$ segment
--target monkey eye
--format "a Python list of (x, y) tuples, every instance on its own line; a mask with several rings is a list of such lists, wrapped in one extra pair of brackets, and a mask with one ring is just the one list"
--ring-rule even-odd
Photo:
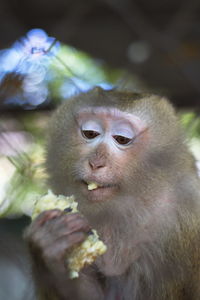
[(96, 131), (92, 130), (83, 130), (81, 131), (84, 138), (89, 139), (93, 139), (99, 135), (100, 135), (100, 133)]
[(121, 135), (114, 135), (113, 137), (116, 141), (118, 144), (123, 145), (127, 145), (131, 143), (132, 139)]

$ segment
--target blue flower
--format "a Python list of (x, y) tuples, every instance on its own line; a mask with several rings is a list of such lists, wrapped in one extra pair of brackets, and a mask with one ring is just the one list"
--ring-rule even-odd
[(25, 37), (23, 37), (18, 41), (14, 43), (13, 48), (19, 52), (20, 52), (22, 58), (32, 59), (34, 60), (39, 58), (39, 59), (44, 56), (51, 56), (56, 54), (58, 50), (60, 45), (58, 41), (54, 38), (47, 35), (46, 32), (41, 29), (32, 29), (27, 33)]

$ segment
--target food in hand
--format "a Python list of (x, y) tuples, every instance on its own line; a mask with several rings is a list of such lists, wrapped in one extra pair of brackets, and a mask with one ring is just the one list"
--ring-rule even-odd
[[(92, 229), (89, 233), (87, 239), (77, 246), (72, 249), (70, 253), (66, 256), (67, 258), (68, 267), (70, 271), (69, 278), (75, 278), (79, 276), (79, 272), (85, 265), (90, 264), (100, 255), (104, 254), (107, 248), (105, 244), (100, 240), (96, 230)], [(78, 204), (75, 200), (74, 196), (67, 197), (62, 195), (57, 196), (49, 190), (48, 194), (38, 199), (35, 204), (32, 215), (32, 219), (34, 219), (42, 212), (48, 210), (55, 209), (59, 209), (64, 211), (67, 213), (74, 213), (78, 212), (77, 208)], [(93, 186), (94, 189), (94, 183)]]

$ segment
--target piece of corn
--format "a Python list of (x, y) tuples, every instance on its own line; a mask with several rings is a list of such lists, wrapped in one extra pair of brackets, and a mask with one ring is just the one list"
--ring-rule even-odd
[[(96, 230), (92, 229), (89, 235), (86, 240), (76, 247), (75, 246), (67, 256), (67, 261), (70, 272), (70, 278), (76, 278), (79, 276), (79, 272), (85, 265), (90, 264), (100, 255), (104, 254), (107, 248), (105, 244), (100, 240)], [(33, 219), (42, 212), (48, 210), (57, 208), (63, 210), (67, 213), (74, 213), (78, 211), (77, 208), (78, 204), (75, 200), (74, 196), (66, 197), (62, 195), (56, 196), (49, 190), (47, 194), (36, 201), (33, 211), (32, 215), (32, 219)]]
[(96, 183), (92, 182), (93, 183), (88, 183), (88, 190), (93, 190), (99, 187), (98, 186)]

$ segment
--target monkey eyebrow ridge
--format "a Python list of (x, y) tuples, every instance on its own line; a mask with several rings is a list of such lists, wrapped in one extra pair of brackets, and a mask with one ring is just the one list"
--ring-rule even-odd
[(82, 115), (86, 114), (97, 115), (113, 116), (115, 118), (120, 118), (118, 119), (125, 118), (131, 120), (132, 116), (133, 115), (127, 112), (123, 111), (122, 111), (116, 108), (110, 107), (98, 106), (100, 107), (87, 107), (82, 109), (77, 112), (77, 115)]
[(136, 128), (140, 131), (139, 132), (146, 130), (148, 126), (147, 125), (143, 120), (141, 120), (139, 116), (136, 115), (138, 114), (129, 113), (125, 111), (122, 111), (116, 108), (111, 107), (97, 106), (99, 107), (90, 106), (79, 110), (75, 115), (76, 115), (76, 120), (80, 119), (83, 117), (87, 117), (87, 115), (91, 115), (95, 116), (102, 115), (109, 117), (113, 117), (115, 119), (125, 119), (130, 122), (135, 124)]

